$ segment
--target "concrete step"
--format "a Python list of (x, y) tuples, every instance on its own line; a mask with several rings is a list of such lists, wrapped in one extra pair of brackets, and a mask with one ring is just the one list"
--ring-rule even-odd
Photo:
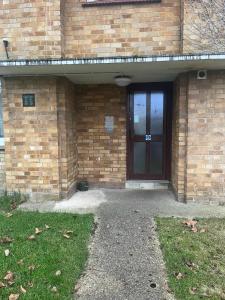
[(168, 190), (169, 186), (169, 181), (165, 180), (128, 180), (127, 182), (126, 180), (125, 187), (127, 189), (134, 189), (155, 190)]

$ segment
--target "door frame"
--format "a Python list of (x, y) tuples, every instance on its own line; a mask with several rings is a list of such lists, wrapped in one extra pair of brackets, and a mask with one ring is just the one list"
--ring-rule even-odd
[[(127, 106), (126, 104), (127, 109), (126, 116), (127, 116), (126, 123), (126, 138), (127, 142), (126, 161), (126, 176), (127, 180), (144, 180), (149, 179), (142, 176), (133, 176), (132, 169), (133, 160), (131, 146), (132, 148), (132, 142), (130, 138), (130, 94), (136, 92), (149, 92), (153, 90), (156, 91), (164, 91), (166, 99), (165, 104), (165, 120), (164, 124), (165, 136), (165, 147), (163, 152), (164, 158), (164, 172), (163, 177), (159, 180), (170, 180), (171, 176), (171, 163), (172, 129), (172, 108), (173, 86), (173, 82), (153, 82), (151, 83), (136, 83), (132, 84), (127, 87)], [(154, 179), (157, 180), (157, 178)]]

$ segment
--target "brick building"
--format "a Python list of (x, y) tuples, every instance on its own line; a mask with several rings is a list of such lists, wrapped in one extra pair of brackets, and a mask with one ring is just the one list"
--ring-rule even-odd
[[(170, 183), (179, 201), (225, 202), (225, 54), (213, 52), (203, 38), (196, 37), (190, 28), (194, 19), (187, 0), (32, 0), (2, 0), (0, 4), (0, 73), (1, 77), (0, 134), (0, 187), (9, 191), (20, 191), (34, 198), (59, 199), (71, 195), (75, 190), (77, 181), (84, 179), (89, 181), (91, 186), (124, 188), (132, 182), (138, 185), (149, 183), (155, 186), (163, 182)], [(204, 52), (195, 47), (205, 42)]]

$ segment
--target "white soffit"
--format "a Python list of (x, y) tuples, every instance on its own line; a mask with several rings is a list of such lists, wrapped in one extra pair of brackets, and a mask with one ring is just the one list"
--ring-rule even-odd
[(142, 57), (123, 57), (101, 58), (68, 59), (36, 60), (14, 60), (0, 61), (0, 76), (57, 76), (64, 76), (78, 84), (85, 84), (114, 83), (114, 77), (118, 75), (126, 75), (131, 77), (133, 82), (173, 81), (179, 73), (195, 70), (203, 69), (210, 70), (225, 70), (225, 54), (200, 54), (198, 55), (148, 56)]

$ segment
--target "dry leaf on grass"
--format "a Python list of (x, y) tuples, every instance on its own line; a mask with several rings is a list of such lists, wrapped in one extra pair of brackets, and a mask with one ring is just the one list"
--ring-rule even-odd
[(21, 295), (17, 294), (11, 294), (8, 299), (11, 300), (15, 300), (19, 299), (19, 296)]
[(191, 231), (195, 233), (199, 231), (198, 230), (197, 227), (193, 227), (192, 226)]
[(6, 213), (5, 217), (6, 216), (8, 218), (12, 217), (14, 215), (11, 213)]
[(27, 292), (25, 288), (21, 285), (20, 288), (21, 292), (24, 294)]
[(34, 271), (35, 269), (35, 265), (31, 265), (27, 268), (31, 271)]
[(199, 223), (195, 220), (188, 220), (181, 222), (192, 230), (191, 231), (195, 233), (199, 231), (198, 230), (196, 226), (197, 223)]
[(14, 240), (13, 239), (7, 236), (0, 238), (0, 244), (10, 243)]
[(45, 228), (48, 229), (50, 229), (50, 227), (46, 224), (45, 223)]
[(37, 235), (43, 232), (42, 231), (42, 230), (38, 228), (35, 228), (35, 234)]
[(2, 288), (6, 287), (4, 283), (0, 281), (0, 288)]
[(194, 269), (198, 269), (199, 268), (198, 265), (197, 265), (194, 263), (190, 261), (189, 261), (185, 263), (186, 266), (192, 270)]
[(57, 270), (55, 274), (56, 276), (60, 276), (62, 272), (59, 270)]
[(68, 239), (71, 237), (67, 234), (63, 234), (64, 237)]
[(196, 294), (197, 288), (193, 287), (189, 289), (190, 294), (192, 294), (192, 295)]
[(5, 256), (8, 257), (10, 253), (10, 251), (11, 250), (7, 249), (5, 251), (4, 249)]
[(184, 277), (182, 273), (178, 272), (177, 272), (174, 274), (177, 279), (179, 280), (183, 278)]
[(24, 264), (23, 259), (19, 259), (21, 260), (17, 261), (18, 266), (19, 265), (23, 265)]
[(28, 240), (35, 240), (36, 239), (35, 235), (32, 235), (28, 237)]
[(5, 280), (11, 282), (13, 282), (14, 278), (14, 274), (10, 271), (8, 271), (5, 276), (4, 279)]
[(33, 283), (29, 281), (27, 284), (28, 284), (28, 286), (32, 288), (33, 287)]
[(16, 209), (17, 207), (17, 203), (15, 202), (11, 204), (11, 209)]
[(58, 287), (53, 286), (51, 290), (51, 291), (56, 293), (58, 291), (57, 288)]
[(204, 228), (203, 228), (198, 232), (202, 233), (206, 233), (204, 232), (208, 231)]

